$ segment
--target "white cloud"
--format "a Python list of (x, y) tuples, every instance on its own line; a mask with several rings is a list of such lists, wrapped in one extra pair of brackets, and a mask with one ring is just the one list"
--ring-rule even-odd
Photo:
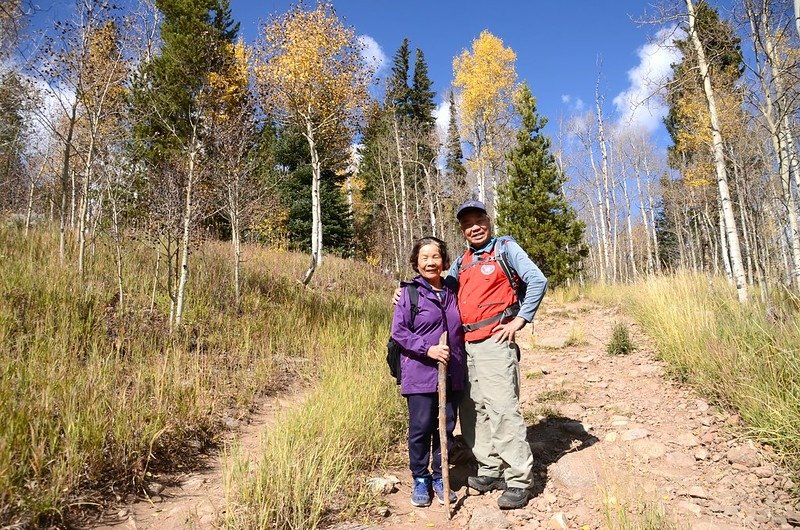
[(584, 101), (580, 98), (573, 98), (573, 96), (568, 94), (562, 94), (561, 97), (561, 102), (568, 106), (569, 109), (574, 112), (581, 112), (584, 107)]
[(436, 126), (438, 137), (443, 144), (447, 138), (447, 134), (449, 126), (450, 114), (450, 104), (448, 99), (439, 103), (433, 111), (433, 115), (435, 119)]
[(679, 60), (681, 56), (674, 44), (675, 40), (683, 37), (681, 30), (673, 26), (659, 30), (652, 40), (637, 50), (639, 64), (628, 71), (629, 87), (614, 98), (613, 102), (620, 115), (619, 125), (638, 125), (651, 132), (659, 127), (668, 110), (660, 94), (666, 81), (671, 74), (671, 65)]
[(358, 39), (362, 46), (361, 55), (364, 61), (371, 67), (374, 74), (376, 77), (389, 64), (386, 56), (379, 44), (370, 35), (359, 35)]

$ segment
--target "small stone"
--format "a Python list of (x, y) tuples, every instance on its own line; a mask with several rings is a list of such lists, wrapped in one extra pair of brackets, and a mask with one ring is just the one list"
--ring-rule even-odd
[(760, 461), (756, 451), (746, 446), (740, 446), (738, 447), (733, 447), (727, 451), (726, 456), (731, 464), (739, 464), (747, 467), (748, 468), (755, 468), (760, 465)]
[(586, 434), (588, 430), (581, 422), (572, 421), (568, 421), (560, 425), (560, 428), (566, 432), (573, 434), (580, 435)]
[(384, 477), (373, 477), (367, 480), (367, 486), (371, 492), (377, 495), (386, 495), (392, 492), (395, 488), (395, 483), (391, 482), (391, 481)]
[(390, 509), (386, 506), (379, 506), (374, 509), (374, 512), (377, 516), (386, 518), (386, 517), (390, 517), (391, 513)]
[(549, 520), (547, 528), (553, 530), (568, 530), (569, 526), (567, 519), (563, 512), (557, 512)]
[(550, 372), (549, 368), (543, 366), (539, 368), (539, 369), (542, 374), (545, 375), (549, 374)]
[(580, 363), (584, 364), (592, 362), (594, 360), (594, 356), (588, 355), (589, 356), (580, 357), (576, 360)]
[(692, 502), (686, 501), (681, 501), (676, 506), (677, 510), (682, 512), (691, 514), (699, 517), (702, 513), (702, 507)]
[(691, 497), (702, 499), (710, 499), (710, 497), (703, 487), (698, 485), (695, 485), (688, 488), (687, 494)]
[(622, 441), (631, 441), (647, 437), (650, 433), (646, 429), (642, 428), (634, 428), (636, 429), (631, 429), (622, 434)]
[(542, 497), (548, 505), (549, 504), (553, 504), (557, 502), (557, 497), (551, 492), (545, 492)]
[(612, 422), (612, 426), (615, 427), (622, 427), (628, 425), (629, 421), (626, 419), (622, 419), (624, 420), (616, 420)]
[(633, 449), (636, 454), (647, 460), (661, 458), (666, 452), (666, 446), (659, 442), (647, 439), (634, 440)]
[(774, 472), (772, 466), (768, 465), (764, 465), (756, 467), (752, 470), (755, 475), (760, 478), (769, 478), (773, 476)]
[(486, 507), (480, 507), (474, 511), (467, 527), (470, 530), (485, 530), (506, 529), (510, 528), (509, 522), (500, 510), (496, 508)]
[(738, 414), (732, 414), (725, 420), (725, 424), (729, 426), (734, 426), (738, 425), (741, 421), (741, 420)]
[(695, 402), (696, 407), (698, 411), (702, 412), (706, 412), (709, 408), (709, 406), (707, 402), (701, 399), (697, 399)]
[(684, 453), (676, 452), (671, 452), (666, 455), (665, 460), (667, 464), (673, 467), (682, 468), (690, 468), (695, 465), (695, 461), (694, 457)]
[(709, 451), (704, 448), (700, 448), (694, 452), (694, 456), (696, 460), (700, 461), (704, 461), (708, 459), (709, 455)]
[(612, 431), (608, 433), (604, 436), (604, 441), (609, 443), (613, 443), (617, 440), (618, 436), (617, 432)]
[(239, 427), (239, 421), (235, 419), (228, 416), (224, 416), (226, 417), (223, 417), (222, 421), (226, 428), (230, 430), (233, 430)]
[(146, 492), (150, 495), (160, 495), (164, 491), (165, 487), (164, 485), (157, 482), (151, 482), (146, 484), (145, 488)]
[(129, 513), (127, 509), (120, 509), (117, 513), (117, 517), (120, 519), (124, 519), (128, 518)]
[(730, 517), (734, 517), (738, 515), (739, 511), (737, 507), (735, 506), (727, 505), (729, 506), (725, 506), (723, 510), (723, 514)]
[(691, 433), (682, 433), (677, 436), (675, 440), (678, 444), (684, 447), (695, 447), (699, 445), (697, 438)]
[(602, 381), (602, 377), (598, 374), (591, 374), (586, 377), (586, 381), (590, 383), (598, 383), (598, 382)]
[(787, 522), (791, 525), (796, 527), (800, 525), (800, 511), (796, 510), (788, 510), (785, 515)]

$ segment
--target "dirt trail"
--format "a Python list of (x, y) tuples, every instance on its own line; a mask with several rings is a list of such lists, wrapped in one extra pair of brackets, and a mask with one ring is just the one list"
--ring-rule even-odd
[[(370, 522), (350, 522), (337, 525), (336, 530), (445, 528), (606, 529), (605, 516), (621, 507), (652, 516), (661, 505), (677, 527), (694, 530), (773, 529), (787, 530), (800, 526), (800, 513), (787, 492), (793, 485), (782, 470), (770, 462), (768, 449), (757, 447), (738, 437), (738, 419), (710, 406), (691, 391), (665, 378), (663, 363), (655, 360), (652, 344), (639, 328), (616, 310), (583, 301), (560, 306), (547, 301), (537, 317), (534, 336), (527, 328), (518, 338), (522, 351), (522, 404), (535, 461), (534, 498), (526, 509), (504, 512), (496, 508), (497, 493), (465, 496), (466, 476), (476, 469), (465, 463), (452, 468), (451, 481), (459, 496), (454, 518), (448, 521), (441, 505), (415, 509), (409, 502), (411, 480), (407, 468), (381, 470), (372, 475), (396, 475), (401, 481), (396, 491), (382, 498), (387, 503)], [(110, 515), (97, 529), (212, 529), (225, 504), (221, 460), (212, 455), (203, 471), (175, 478), (177, 485), (165, 488), (151, 503), (139, 502)], [(238, 433), (237, 439), (244, 451), (253, 453), (260, 445), (260, 434), (281, 409), (295, 405), (303, 398), (296, 392), (270, 398)], [(627, 356), (609, 356), (605, 351), (615, 322), (627, 322), (637, 351)], [(566, 345), (570, 336), (582, 342)], [(666, 527), (661, 522), (646, 528)]]
[[(384, 497), (389, 509), (382, 521), (369, 524), (341, 524), (338, 529), (375, 528), (407, 529), (424, 528), (565, 528), (586, 529), (607, 528), (604, 517), (620, 508), (643, 509), (642, 517), (656, 515), (658, 506), (663, 506), (667, 520), (690, 530), (789, 529), (800, 525), (800, 516), (787, 491), (793, 483), (769, 460), (769, 452), (738, 437), (738, 419), (710, 406), (691, 391), (665, 378), (664, 365), (655, 359), (652, 343), (635, 324), (615, 310), (580, 300), (563, 306), (546, 302), (537, 318), (533, 337), (528, 329), (517, 339), (522, 349), (522, 404), (535, 461), (535, 496), (527, 508), (503, 513), (495, 506), (499, 491), (485, 496), (465, 496), (465, 477), (470, 471), (469, 466), (456, 466), (451, 472), (453, 486), (460, 497), (453, 520), (447, 521), (443, 507), (413, 508), (409, 502), (411, 476), (406, 469), (385, 470), (401, 479), (398, 491)], [(627, 322), (637, 351), (625, 356), (608, 356), (606, 350), (615, 322)], [(583, 339), (581, 344), (566, 345), (570, 335)], [(662, 521), (646, 528), (664, 528)]]
[[(91, 527), (96, 530), (117, 530), (134, 529), (138, 530), (185, 529), (202, 530), (218, 528), (218, 519), (225, 509), (224, 471), (221, 453), (206, 455), (200, 470), (188, 473), (152, 477), (150, 501), (141, 500), (105, 515), (102, 522)], [(293, 388), (286, 392), (265, 398), (245, 425), (229, 425), (234, 428), (227, 443), (236, 442), (244, 455), (254, 459), (260, 447), (262, 432), (275, 421), (281, 411), (297, 406), (305, 397), (305, 390)]]

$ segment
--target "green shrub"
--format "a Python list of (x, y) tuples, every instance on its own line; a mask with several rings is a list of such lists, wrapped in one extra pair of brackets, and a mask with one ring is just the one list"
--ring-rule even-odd
[(636, 349), (630, 338), (629, 330), (626, 324), (617, 322), (614, 326), (611, 338), (607, 346), (607, 351), (609, 355), (627, 355)]

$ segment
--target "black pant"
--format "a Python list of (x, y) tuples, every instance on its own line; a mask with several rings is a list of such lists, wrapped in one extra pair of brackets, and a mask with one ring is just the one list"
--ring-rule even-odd
[[(413, 478), (430, 478), (429, 463), (431, 459), (431, 447), (433, 448), (432, 469), (432, 478), (440, 479), (442, 475), (440, 439), (438, 429), (438, 393), (426, 393), (424, 394), (413, 394), (406, 396), (409, 413), (409, 422), (408, 445), (410, 468)], [(446, 430), (448, 442), (448, 448), (452, 447), (453, 439), (453, 432), (457, 418), (457, 409), (461, 396), (461, 392), (448, 391), (446, 405)]]

